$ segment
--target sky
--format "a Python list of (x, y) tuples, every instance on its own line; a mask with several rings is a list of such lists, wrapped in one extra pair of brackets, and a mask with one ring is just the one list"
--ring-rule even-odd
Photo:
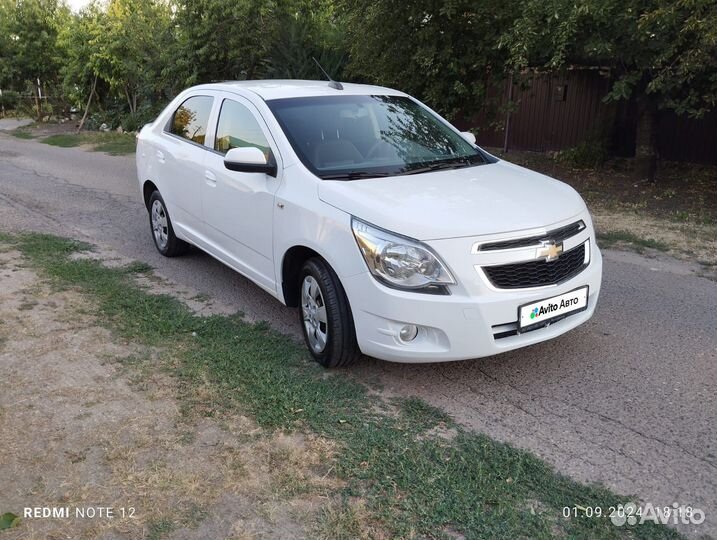
[(71, 9), (76, 12), (80, 10), (83, 7), (90, 3), (90, 0), (66, 0)]

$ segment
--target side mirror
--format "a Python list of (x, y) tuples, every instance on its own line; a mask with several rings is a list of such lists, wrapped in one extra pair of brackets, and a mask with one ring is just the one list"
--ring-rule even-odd
[(224, 158), (224, 164), (227, 169), (238, 172), (257, 173), (263, 173), (271, 176), (276, 177), (277, 173), (277, 165), (272, 155), (267, 159), (263, 151), (256, 147), (240, 147), (230, 149), (226, 154)]
[(475, 145), (476, 143), (476, 138), (474, 134), (468, 131), (464, 131), (466, 132), (461, 132), (461, 134), (465, 140), (469, 142), (470, 144)]

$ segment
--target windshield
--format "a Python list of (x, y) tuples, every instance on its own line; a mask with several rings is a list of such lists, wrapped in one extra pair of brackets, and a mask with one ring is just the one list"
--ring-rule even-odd
[(344, 95), (278, 99), (267, 102), (301, 161), (316, 175), (325, 179), (352, 179), (420, 173), (447, 168), (457, 168), (478, 165), (486, 162), (481, 152), (425, 108), (408, 97), (377, 95)]

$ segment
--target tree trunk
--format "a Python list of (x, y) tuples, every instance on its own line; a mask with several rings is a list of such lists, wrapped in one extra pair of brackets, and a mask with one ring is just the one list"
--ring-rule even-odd
[(95, 74), (93, 83), (88, 99), (83, 116), (81, 120), (77, 129), (78, 134), (82, 129), (88, 114), (92, 99), (95, 93), (98, 76)]
[(658, 156), (657, 147), (657, 121), (658, 119), (657, 108), (653, 100), (649, 98), (641, 98), (638, 102), (638, 116), (636, 134), (635, 159), (635, 171), (636, 179), (641, 180), (647, 180), (651, 182), (655, 182), (655, 176), (657, 165)]
[(124, 89), (130, 112), (130, 113), (134, 113), (133, 102), (130, 96), (129, 89), (128, 85), (125, 85)]

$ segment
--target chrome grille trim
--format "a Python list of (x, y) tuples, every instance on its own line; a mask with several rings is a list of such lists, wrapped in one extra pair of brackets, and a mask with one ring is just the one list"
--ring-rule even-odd
[(544, 234), (520, 237), (496, 241), (491, 241), (481, 244), (476, 244), (472, 252), (477, 253), (489, 251), (498, 251), (523, 248), (528, 247), (539, 246), (542, 241), (547, 241), (552, 240), (557, 243), (568, 239), (576, 235), (585, 230), (586, 226), (583, 220), (580, 220), (571, 224), (549, 231)]

